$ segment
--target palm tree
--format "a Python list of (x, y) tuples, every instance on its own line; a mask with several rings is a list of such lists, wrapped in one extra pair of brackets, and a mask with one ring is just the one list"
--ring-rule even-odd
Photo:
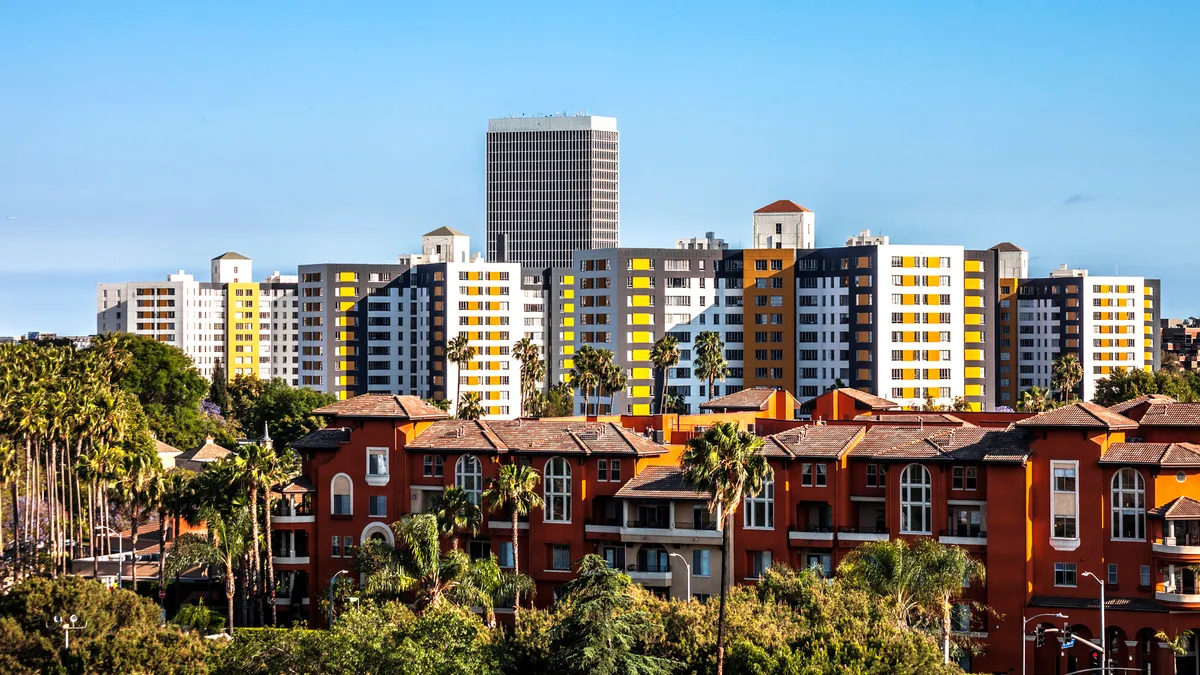
[(604, 353), (608, 355), (605, 362), (601, 375), (602, 388), (609, 392), (610, 401), (609, 414), (616, 414), (615, 409), (615, 397), (617, 392), (624, 391), (628, 384), (628, 377), (625, 371), (617, 364), (612, 361), (612, 352), (604, 349)]
[(538, 386), (545, 376), (545, 363), (540, 357), (539, 347), (530, 337), (526, 336), (516, 342), (511, 352), (520, 364), (521, 392), (521, 417), (525, 416), (530, 400)]
[[(474, 560), (470, 566), (465, 581), (467, 585), (478, 589), (491, 598), (493, 607), (512, 605), (515, 615), (519, 610), (519, 598), (524, 596), (533, 598), (536, 591), (536, 586), (531, 577), (515, 571), (505, 570), (501, 568), (494, 553), (486, 559)], [(488, 609), (488, 625), (494, 626), (494, 611)]]
[(571, 384), (579, 390), (584, 400), (583, 407), (583, 415), (589, 415), (589, 393), (599, 387), (601, 375), (598, 366), (599, 356), (596, 349), (585, 344), (577, 350), (573, 360), (574, 365), (570, 375)]
[(1021, 398), (1018, 402), (1018, 410), (1022, 412), (1041, 413), (1053, 409), (1053, 400), (1050, 392), (1040, 387), (1034, 386), (1022, 392)]
[(272, 544), (271, 486), (285, 482), (291, 477), (295, 469), (295, 456), (290, 448), (286, 448), (281, 452), (273, 452), (268, 463), (264, 465), (262, 473), (268, 487), (263, 491), (264, 509), (264, 540), (266, 548), (265, 555), (267, 574), (268, 601), (270, 608), (272, 626), (277, 624), (276, 594)]
[(234, 562), (245, 556), (249, 548), (250, 526), (247, 512), (243, 509), (233, 509), (226, 513), (212, 506), (205, 506), (198, 512), (198, 518), (207, 524), (208, 537), (190, 533), (177, 537), (172, 547), (172, 554), (166, 563), (168, 576), (174, 577), (180, 572), (198, 564), (217, 566), (222, 570), (227, 605), (228, 625), (231, 634), (234, 627), (234, 596), (235, 592), (234, 573)]
[(655, 342), (651, 350), (650, 359), (654, 366), (662, 372), (663, 380), (662, 388), (660, 392), (660, 399), (659, 414), (665, 413), (666, 397), (668, 386), (669, 370), (679, 365), (680, 355), (677, 338), (670, 335), (664, 335)]
[[(4, 542), (3, 519), (3, 488), (11, 484), (15, 487), (19, 473), (16, 448), (8, 438), (0, 438), (0, 559), (2, 559), (5, 548)], [(15, 533), (16, 521), (14, 516), (14, 551), (17, 541)], [(13, 507), (14, 513), (17, 508), (16, 500), (14, 495)]]
[(474, 537), (482, 521), (482, 513), (480, 508), (466, 491), (458, 487), (450, 487), (445, 490), (434, 511), (439, 532), (448, 537), (454, 550), (459, 549), (458, 533), (462, 531), (469, 531)]
[(697, 336), (696, 343), (695, 373), (700, 379), (707, 381), (707, 399), (713, 399), (713, 382), (718, 379), (723, 382), (729, 372), (728, 363), (724, 355), (724, 344), (718, 332), (712, 331), (704, 331)]
[(1052, 371), (1052, 381), (1059, 390), (1061, 400), (1065, 402), (1074, 389), (1083, 379), (1083, 367), (1076, 355), (1068, 353), (1061, 356), (1055, 361)]
[[(532, 508), (541, 508), (543, 501), (536, 487), (541, 477), (530, 467), (522, 464), (509, 463), (501, 466), (497, 478), (491, 480), (482, 497), (493, 511), (508, 508), (511, 521), (513, 572), (519, 572), (518, 516), (527, 515)], [(514, 612), (519, 612), (520, 589), (518, 589), (514, 602)]]
[(487, 413), (481, 402), (480, 393), (475, 391), (466, 391), (461, 394), (458, 407), (457, 419), (466, 420), (478, 420)]
[(706, 430), (702, 436), (690, 440), (681, 460), (684, 476), (698, 491), (709, 494), (708, 510), (723, 518), (722, 561), (717, 646), (718, 675), (723, 673), (725, 648), (727, 597), (732, 575), (734, 517), (745, 496), (758, 496), (773, 473), (762, 451), (763, 441), (759, 437), (738, 429), (736, 422), (719, 422)]
[(259, 569), (261, 562), (259, 543), (258, 510), (258, 495), (270, 488), (266, 478), (267, 471), (274, 463), (274, 450), (252, 444), (239, 447), (232, 457), (233, 466), (236, 470), (238, 482), (248, 491), (248, 502), (251, 526), (251, 542), (252, 554), (249, 565), (247, 586), (255, 600), (253, 607), (256, 618), (261, 615), (261, 603), (258, 598), (261, 591), (261, 576)]
[(477, 349), (469, 343), (469, 340), (465, 334), (460, 334), (447, 341), (445, 351), (446, 360), (456, 365), (455, 381), (455, 395), (448, 397), (451, 401), (455, 401), (462, 369), (477, 356)]
[[(1172, 638), (1164, 631), (1159, 630), (1155, 635), (1158, 640), (1166, 644), (1175, 657), (1186, 655), (1190, 651), (1189, 648), (1193, 635), (1193, 631), (1183, 631)], [(1173, 672), (1178, 674), (1178, 669), (1177, 658), (1172, 659)]]
[(132, 452), (124, 455), (121, 480), (118, 489), (121, 500), (131, 508), (131, 531), (133, 559), (132, 571), (133, 577), (133, 588), (136, 592), (138, 580), (136, 558), (139, 524), (146, 511), (145, 505), (152, 500), (151, 488), (156, 475), (161, 469), (157, 456), (141, 452)]
[(944, 663), (950, 663), (950, 640), (952, 625), (951, 613), (953, 608), (952, 600), (962, 597), (964, 580), (970, 583), (985, 580), (985, 568), (980, 562), (969, 556), (962, 547), (951, 545), (947, 546), (929, 539), (921, 541), (917, 548), (922, 564), (922, 588), (925, 594), (927, 607), (940, 609)]

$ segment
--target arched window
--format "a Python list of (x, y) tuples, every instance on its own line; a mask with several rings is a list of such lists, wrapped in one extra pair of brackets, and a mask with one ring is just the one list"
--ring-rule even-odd
[(331, 509), (332, 515), (352, 515), (352, 502), (353, 486), (350, 478), (347, 474), (341, 473), (334, 476), (331, 482), (331, 492), (332, 496)]
[(761, 528), (766, 529), (773, 528), (774, 514), (774, 488), (773, 473), (764, 478), (762, 488), (756, 496), (748, 493), (744, 496), (744, 526), (748, 528)]
[(920, 464), (910, 464), (902, 471), (900, 486), (901, 533), (914, 534), (932, 534), (932, 482), (930, 472)]
[(455, 468), (455, 485), (464, 491), (476, 506), (480, 505), (483, 484), (481, 464), (474, 455), (464, 455), (458, 459)]
[(544, 518), (546, 522), (571, 522), (571, 497), (572, 493), (571, 478), (571, 470), (566, 459), (559, 457), (554, 457), (547, 461), (544, 470)]
[(1123, 468), (1115, 474), (1112, 481), (1112, 530), (1114, 539), (1124, 539), (1145, 540), (1145, 484), (1140, 472), (1131, 468)]
[(360, 542), (364, 545), (370, 541), (383, 541), (394, 545), (394, 534), (389, 527), (382, 523), (375, 522), (367, 525), (362, 532), (360, 536)]

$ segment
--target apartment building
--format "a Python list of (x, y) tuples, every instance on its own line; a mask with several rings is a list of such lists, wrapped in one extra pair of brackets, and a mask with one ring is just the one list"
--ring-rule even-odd
[(145, 282), (99, 283), (97, 290), (97, 333), (124, 332), (148, 336), (179, 348), (190, 357), (201, 374), (210, 380), (218, 360), (223, 363), (227, 377), (252, 374), (263, 378), (280, 377), (294, 386), (298, 380), (293, 364), (284, 365), (295, 349), (298, 324), (296, 317), (296, 278), (275, 273), (262, 282), (253, 282), (253, 261), (233, 251), (212, 259), (210, 282), (200, 282), (183, 271), (168, 275), (167, 281)]
[(753, 249), (811, 249), (816, 247), (815, 236), (815, 214), (810, 210), (787, 199), (776, 201), (755, 211), (753, 215)]
[(1161, 351), (1163, 355), (1173, 355), (1179, 367), (1184, 370), (1193, 371), (1200, 368), (1200, 323), (1196, 318), (1182, 319), (1167, 318), (1160, 320), (1161, 329), (1160, 334)]
[[(458, 485), (476, 498), (503, 462), (524, 462), (541, 474), (545, 505), (518, 520), (521, 571), (536, 579), (539, 605), (552, 602), (579, 557), (595, 552), (657, 594), (704, 599), (716, 591), (720, 566), (721, 514), (708, 514), (703, 496), (684, 480), (678, 464), (685, 442), (699, 427), (722, 419), (762, 433), (772, 476), (758, 495), (747, 495), (735, 525), (734, 579), (752, 584), (774, 560), (833, 573), (839, 561), (864, 541), (933, 539), (963, 547), (986, 566), (986, 582), (972, 585), (952, 611), (953, 631), (982, 643), (983, 651), (963, 662), (973, 672), (1009, 672), (1025, 655), (1027, 672), (1049, 675), (1083, 668), (1091, 648), (1083, 644), (1064, 649), (1051, 638), (1044, 647), (1022, 640), (1022, 616), (1062, 613), (1077, 636), (1105, 646), (1114, 664), (1144, 672), (1194, 672), (1199, 665), (1194, 638), (1178, 658), (1154, 636), (1160, 630), (1172, 635), (1200, 627), (1200, 579), (1193, 569), (1200, 554), (1200, 417), (1194, 404), (1147, 396), (1109, 409), (1083, 402), (1041, 415), (996, 412), (918, 413), (899, 411), (895, 402), (843, 390), (825, 393), (812, 406), (831, 413), (823, 425), (791, 420), (780, 406), (746, 407), (749, 389), (709, 405), (732, 412), (666, 418), (619, 416), (590, 420), (456, 421), (414, 397), (367, 395), (319, 410), (330, 426), (295, 443), (303, 458), (303, 475), (278, 488), (277, 514), (283, 515), (276, 565), (304, 583), (290, 594), (292, 607), (311, 603), (335, 571), (351, 565), (355, 547), (372, 538), (393, 539), (388, 524), (407, 514), (429, 511), (445, 488)], [(510, 519), (498, 512), (474, 535), (463, 533), (459, 546), (478, 559), (495, 553), (502, 566), (513, 567)], [(1086, 572), (1106, 583), (1105, 635), (1100, 633), (1099, 586)], [(644, 426), (661, 430), (662, 444), (628, 429)], [(1065, 620), (1045, 619), (1036, 623), (1061, 630)], [(971, 608), (967, 600), (989, 605), (993, 615)]]

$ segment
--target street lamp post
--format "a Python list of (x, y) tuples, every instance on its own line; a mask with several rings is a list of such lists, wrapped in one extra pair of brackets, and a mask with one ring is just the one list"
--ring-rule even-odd
[(83, 630), (88, 627), (90, 622), (85, 622), (84, 626), (77, 626), (78, 616), (72, 613), (69, 617), (65, 617), (57, 615), (53, 617), (54, 623), (64, 631), (64, 651), (69, 651), (69, 638), (71, 631), (79, 630)]
[(1107, 671), (1109, 646), (1106, 633), (1105, 612), (1105, 582), (1091, 572), (1086, 570), (1082, 576), (1090, 577), (1097, 581), (1100, 586), (1100, 610), (1101, 636), (1099, 642), (1101, 646), (1101, 675), (1106, 675)]
[(329, 596), (329, 603), (330, 607), (329, 611), (330, 615), (330, 628), (332, 628), (335, 620), (334, 590), (336, 581), (339, 576), (345, 574), (349, 574), (348, 570), (343, 569), (336, 572), (330, 579)]
[(1065, 619), (1069, 617), (1061, 613), (1044, 613), (1036, 615), (1027, 618), (1023, 617), (1022, 630), (1022, 675), (1025, 675), (1027, 666), (1026, 661), (1026, 639), (1028, 631), (1027, 627), (1029, 622), (1035, 619), (1046, 617), (1060, 618)]
[(691, 570), (688, 562), (683, 556), (675, 552), (671, 552), (669, 556), (679, 558), (684, 565), (687, 573), (686, 590), (688, 602), (691, 602), (692, 598), (690, 587)]
[[(114, 536), (118, 538), (119, 550), (118, 587), (122, 587), (122, 581), (124, 568), (123, 545), (123, 536), (108, 526), (98, 526), (94, 529), (98, 531), (105, 530), (110, 533), (109, 538)], [(93, 556), (96, 554), (93, 550)]]

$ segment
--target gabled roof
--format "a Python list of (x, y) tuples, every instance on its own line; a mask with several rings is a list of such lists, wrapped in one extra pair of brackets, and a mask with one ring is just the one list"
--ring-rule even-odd
[(774, 202), (755, 211), (755, 213), (790, 213), (811, 212), (810, 210), (790, 200), (782, 199)]
[(1200, 518), (1200, 502), (1185, 496), (1181, 496), (1163, 505), (1148, 510), (1146, 514), (1168, 520), (1185, 519), (1195, 519)]
[(1147, 394), (1107, 407), (1111, 411), (1123, 415), (1128, 411), (1141, 405), (1149, 403), (1176, 403), (1175, 399), (1169, 396), (1158, 394)]
[(184, 452), (168, 444), (164, 443), (155, 438), (156, 452), (159, 455), (166, 455), (177, 456)]
[[(904, 442), (887, 444), (887, 440), (904, 440), (903, 435), (895, 434), (887, 435), (880, 439), (872, 439), (869, 458), (879, 460), (909, 460), (920, 459), (944, 461), (1009, 462), (1022, 462), (1029, 456), (1029, 434), (1023, 431), (975, 428), (938, 428), (931, 434)], [(868, 432), (867, 439), (871, 438), (871, 432), (881, 435), (877, 430), (891, 430), (884, 427), (874, 427)], [(861, 444), (851, 453), (859, 457)]]
[(715, 410), (756, 411), (765, 410), (771, 398), (780, 389), (772, 387), (752, 387), (710, 400), (700, 405), (699, 409)]
[(666, 452), (666, 448), (644, 437), (613, 423), (536, 420), (482, 421), (444, 420), (431, 425), (406, 446), (407, 449), (452, 452), (566, 454), (620, 454), (640, 456), (657, 456)]
[(845, 387), (831, 390), (821, 395), (807, 400), (800, 404), (800, 408), (808, 410), (813, 408), (818, 400), (824, 396), (828, 396), (836, 393), (844, 395), (855, 400), (855, 410), (890, 410), (900, 408), (899, 404), (872, 394), (851, 388)]
[(1190, 402), (1157, 402), (1151, 404), (1143, 415), (1140, 422), (1142, 426), (1161, 427), (1200, 426), (1200, 403)]
[(912, 412), (914, 413), (882, 414), (865, 414), (857, 416), (854, 421), (912, 425), (924, 424), (949, 425), (968, 427), (977, 426), (952, 414), (929, 412)]
[(648, 466), (619, 489), (615, 496), (622, 498), (689, 500), (707, 500), (710, 495), (696, 490), (694, 486), (685, 479), (683, 470), (677, 466)]
[(328, 428), (312, 432), (292, 442), (292, 448), (306, 450), (336, 450), (344, 443), (349, 442), (351, 435), (350, 428)]
[(279, 494), (292, 494), (315, 493), (316, 489), (311, 480), (305, 476), (297, 476), (285, 482), (272, 487), (272, 492)]
[(1015, 423), (1016, 427), (1031, 428), (1065, 428), (1118, 430), (1137, 429), (1137, 423), (1102, 406), (1089, 402), (1077, 402)]
[(860, 426), (842, 425), (802, 426), (764, 438), (764, 453), (769, 457), (804, 458), (841, 458), (865, 433), (866, 429)]
[(205, 443), (197, 447), (183, 452), (176, 457), (177, 464), (181, 461), (188, 461), (204, 463), (217, 461), (231, 454), (231, 451), (215, 443), (213, 437), (210, 436), (206, 438)]
[(434, 406), (415, 396), (383, 394), (363, 394), (314, 410), (313, 414), (353, 418), (370, 418), (412, 420), (436, 420), (449, 418), (450, 414)]
[(212, 259), (214, 260), (249, 260), (249, 258), (235, 252), (227, 252), (223, 254)]
[(425, 234), (424, 236), (466, 236), (465, 234), (446, 226), (443, 226)]
[(1149, 465), (1167, 468), (1200, 468), (1200, 446), (1192, 443), (1159, 443), (1130, 442), (1113, 444), (1099, 461), (1103, 465)]
[(1009, 242), (1002, 242), (989, 248), (989, 250), (994, 250), (1002, 252), (1023, 252), (1025, 250)]

